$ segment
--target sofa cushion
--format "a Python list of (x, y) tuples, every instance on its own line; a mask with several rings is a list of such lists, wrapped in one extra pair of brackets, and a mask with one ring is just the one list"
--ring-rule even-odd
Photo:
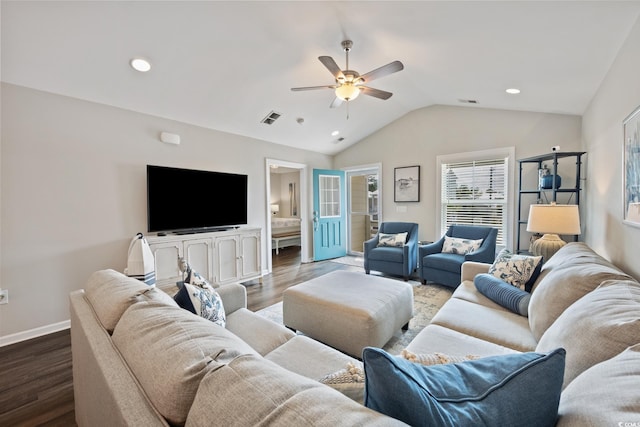
[(154, 406), (171, 424), (184, 424), (200, 382), (207, 372), (218, 369), (240, 355), (249, 354), (258, 355), (247, 344), (222, 327), (176, 306), (161, 305), (155, 302), (141, 302), (133, 305), (123, 314), (113, 333), (113, 341)]
[(476, 240), (461, 238), (446, 236), (445, 234), (442, 250), (443, 253), (451, 253), (455, 254), (464, 255), (471, 253), (479, 249), (482, 244), (483, 239), (478, 239)]
[(612, 357), (621, 352), (629, 346), (640, 343), (640, 283), (633, 281), (606, 281), (595, 290), (580, 299), (568, 308), (549, 328), (542, 337), (536, 349), (543, 352), (561, 346), (567, 350), (567, 364), (564, 383), (565, 387), (585, 370), (596, 364)]
[(202, 283), (198, 285), (193, 285), (185, 281), (174, 297), (174, 299), (178, 305), (194, 314), (198, 315), (225, 328), (226, 320), (225, 311), (221, 297), (218, 294), (208, 283)]
[(461, 269), (461, 265), (464, 261), (464, 255), (449, 253), (436, 253), (424, 257), (422, 260), (422, 268), (433, 268), (459, 274)]
[(492, 265), (489, 269), (489, 273), (507, 283), (527, 292), (531, 292), (532, 287), (540, 273), (542, 265), (542, 256), (530, 256), (515, 254), (504, 248), (497, 256)]
[(369, 253), (368, 260), (383, 261), (399, 263), (402, 263), (404, 259), (404, 253), (402, 248), (386, 246), (381, 246), (372, 249)]
[(381, 246), (400, 247), (404, 246), (407, 240), (408, 232), (404, 232), (402, 233), (391, 234), (381, 233), (378, 234), (378, 242), (377, 246)]
[(505, 282), (491, 274), (479, 274), (474, 278), (474, 283), (479, 292), (486, 296), (491, 300), (517, 314), (524, 316), (528, 316), (528, 308), (531, 295), (527, 292)]
[(419, 354), (438, 352), (442, 352), (454, 356), (463, 357), (468, 355), (481, 356), (488, 356), (519, 353), (519, 351), (484, 340), (438, 325), (430, 324), (425, 327), (407, 346), (406, 350)]
[[(581, 374), (565, 388), (561, 396), (559, 411), (558, 427), (586, 426), (586, 425), (603, 426), (633, 425), (638, 422), (638, 414), (640, 414), (640, 367), (640, 344), (636, 344), (614, 357), (590, 368)], [(604, 388), (613, 392), (603, 392)]]
[(561, 389), (565, 355), (563, 348), (547, 354), (527, 353), (489, 357), (460, 363), (429, 366), (423, 366), (392, 356), (380, 349), (369, 347), (363, 351), (365, 374), (365, 405), (413, 426), (496, 425), (497, 419), (502, 426), (553, 426), (556, 421)]
[(101, 324), (108, 332), (112, 333), (122, 314), (144, 294), (144, 299), (156, 300), (165, 304), (177, 306), (175, 302), (165, 293), (155, 287), (151, 287), (140, 281), (111, 269), (93, 272), (85, 286), (85, 296), (94, 309)]
[(606, 280), (628, 280), (632, 278), (601, 257), (585, 244), (581, 242), (573, 242), (564, 246), (547, 261), (542, 268), (540, 279), (534, 288), (529, 306), (529, 322), (531, 330), (536, 340), (540, 340), (543, 334), (565, 309), (586, 294), (590, 292)]
[[(430, 324), (443, 326), (471, 336), (520, 351), (533, 351), (536, 347), (537, 343), (530, 332), (527, 318), (504, 309), (494, 309), (471, 302), (456, 298), (452, 298), (436, 313)], [(436, 351), (449, 352), (444, 350), (436, 349)]]
[(187, 419), (186, 427), (207, 427), (212, 425), (235, 426), (241, 427), (258, 425), (281, 426), (314, 426), (359, 425), (364, 426), (399, 425), (403, 424), (366, 408), (332, 389), (315, 381), (290, 372), (262, 358), (247, 355), (238, 358), (217, 370), (209, 372), (202, 381)]
[(244, 341), (260, 354), (264, 356), (294, 337), (295, 333), (281, 324), (276, 323), (245, 308), (240, 308), (227, 317), (226, 328)]
[(345, 367), (349, 363), (356, 363), (357, 360), (333, 348), (323, 344), (308, 337), (300, 335), (296, 335), (285, 343), (266, 355), (265, 358), (292, 372), (302, 375), (308, 378), (316, 380)]

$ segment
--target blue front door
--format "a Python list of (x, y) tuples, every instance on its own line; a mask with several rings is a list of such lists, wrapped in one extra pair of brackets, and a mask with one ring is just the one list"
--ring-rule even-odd
[(313, 169), (313, 195), (314, 199), (313, 216), (313, 234), (314, 260), (317, 261), (346, 256), (346, 216), (345, 175), (345, 171)]

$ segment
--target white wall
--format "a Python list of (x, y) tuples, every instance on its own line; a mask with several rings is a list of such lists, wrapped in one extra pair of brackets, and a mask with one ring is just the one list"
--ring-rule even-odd
[[(10, 290), (10, 304), (0, 306), (0, 344), (9, 341), (6, 337), (69, 320), (67, 299), (70, 291), (82, 288), (91, 272), (102, 268), (125, 269), (129, 241), (135, 233), (146, 230), (146, 164), (152, 164), (249, 174), (249, 225), (266, 228), (265, 158), (279, 159), (321, 168), (331, 168), (332, 159), (328, 156), (202, 128), (160, 118), (11, 85), (3, 84), (2, 88), (1, 225), (2, 230), (0, 287)], [(161, 143), (158, 136), (162, 130), (182, 135), (182, 143), (178, 146)], [(185, 209), (197, 208), (197, 201), (184, 200), (177, 193), (166, 202), (184, 204)], [(223, 198), (224, 194), (213, 189), (210, 196)], [(266, 266), (266, 250), (262, 262)]]
[(637, 21), (601, 86), (584, 115), (582, 132), (585, 149), (589, 152), (588, 172), (587, 179), (589, 183), (586, 222), (586, 241), (592, 248), (635, 277), (640, 279), (640, 265), (637, 260), (640, 249), (640, 229), (623, 223), (623, 121), (640, 103), (640, 81), (638, 74), (640, 67), (640, 21)]
[[(382, 183), (384, 188), (382, 204), (384, 221), (404, 221), (419, 222), (421, 240), (435, 240), (440, 237), (436, 232), (436, 180), (436, 157), (440, 155), (477, 151), (514, 146), (516, 158), (523, 158), (551, 152), (551, 146), (560, 145), (563, 151), (580, 151), (581, 118), (577, 116), (498, 110), (468, 107), (433, 106), (414, 111), (399, 119), (335, 157), (334, 167), (339, 168), (354, 165), (381, 162), (383, 166)], [(394, 167), (421, 165), (421, 188), (420, 203), (394, 203), (393, 184)], [(407, 207), (407, 212), (397, 212), (396, 206)]]

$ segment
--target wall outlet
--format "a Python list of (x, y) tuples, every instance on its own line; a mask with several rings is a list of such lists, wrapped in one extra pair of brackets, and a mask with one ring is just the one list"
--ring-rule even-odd
[(7, 304), (9, 300), (8, 290), (0, 290), (0, 304)]

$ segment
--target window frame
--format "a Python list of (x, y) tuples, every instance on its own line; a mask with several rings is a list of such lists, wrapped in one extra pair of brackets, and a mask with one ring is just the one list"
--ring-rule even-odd
[(435, 214), (436, 218), (435, 225), (435, 236), (441, 236), (445, 234), (446, 228), (443, 223), (442, 188), (442, 166), (446, 164), (479, 161), (484, 161), (502, 158), (506, 158), (505, 195), (505, 206), (506, 212), (504, 217), (503, 230), (503, 235), (504, 245), (499, 245), (495, 248), (498, 251), (505, 247), (513, 248), (513, 239), (515, 195), (515, 147), (506, 147), (501, 148), (436, 156), (436, 193)]

